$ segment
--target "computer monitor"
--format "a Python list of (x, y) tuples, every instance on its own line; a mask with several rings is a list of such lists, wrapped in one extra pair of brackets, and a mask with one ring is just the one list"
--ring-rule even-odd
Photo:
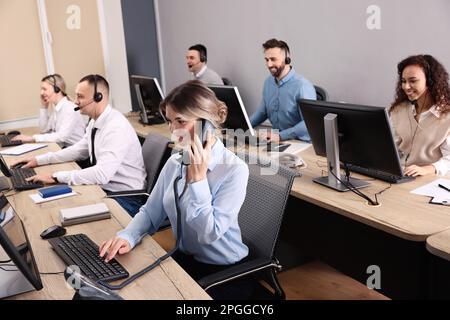
[(237, 87), (235, 86), (223, 86), (207, 85), (215, 94), (218, 99), (226, 104), (228, 108), (228, 114), (226, 122), (222, 125), (224, 129), (231, 129), (236, 130), (240, 129), (244, 132), (248, 132), (252, 137), (255, 137), (255, 132), (251, 124), (247, 113)]
[[(312, 141), (316, 155), (327, 156), (329, 176), (315, 181), (337, 189), (341, 191), (347, 191), (346, 187), (340, 184), (334, 176), (340, 177), (339, 171), (340, 163), (349, 165), (350, 170), (357, 171), (369, 175), (379, 178), (385, 177), (404, 177), (397, 149), (393, 137), (386, 108), (335, 102), (310, 100), (303, 99), (299, 101), (299, 107)], [(355, 187), (362, 187), (368, 184), (358, 186), (358, 179)], [(357, 168), (367, 169), (362, 171)], [(403, 182), (398, 180), (394, 182)]]
[(16, 295), (20, 293), (26, 292), (34, 290), (39, 290), (43, 288), (38, 269), (34, 257), (33, 251), (22, 222), (11, 206), (7, 203), (0, 209), (2, 212), (2, 220), (0, 223), (0, 298)]
[(138, 102), (140, 113), (140, 122), (144, 124), (158, 124), (165, 123), (165, 117), (160, 113), (159, 106), (160, 103), (164, 97), (163, 93), (157, 79), (143, 76), (135, 75), (131, 75), (131, 83)]

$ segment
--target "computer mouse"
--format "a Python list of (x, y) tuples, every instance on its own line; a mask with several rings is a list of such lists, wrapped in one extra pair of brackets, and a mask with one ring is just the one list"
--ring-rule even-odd
[(13, 131), (10, 131), (6, 134), (10, 136), (15, 136), (21, 134), (21, 132), (16, 130), (11, 130)]
[(52, 226), (43, 231), (40, 235), (42, 239), (48, 239), (56, 237), (63, 236), (65, 233), (66, 235), (66, 229), (61, 226), (57, 225), (53, 225), (55, 226)]

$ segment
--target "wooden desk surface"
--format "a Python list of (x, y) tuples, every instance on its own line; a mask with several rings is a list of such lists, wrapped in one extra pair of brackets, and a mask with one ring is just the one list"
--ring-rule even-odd
[[(378, 196), (381, 207), (371, 207), (361, 198), (351, 192), (340, 193), (313, 182), (312, 179), (322, 175), (322, 171), (326, 171), (326, 159), (315, 155), (314, 151), (312, 147), (300, 153), (309, 167), (300, 170), (302, 177), (296, 178), (292, 188), (291, 195), (330, 210), (347, 217), (405, 239), (415, 241), (425, 241), (428, 236), (438, 233), (450, 228), (450, 207), (428, 205), (429, 198), (412, 194), (410, 191), (434, 180), (436, 176), (420, 177), (411, 182), (395, 185)], [(154, 132), (170, 137), (170, 133), (167, 125), (144, 126), (138, 122), (139, 116), (132, 113), (128, 118), (140, 137), (146, 137), (149, 133)], [(386, 188), (388, 183), (352, 173), (352, 176), (359, 177), (370, 181), (371, 185), (361, 190), (372, 198), (376, 193)], [(250, 147), (248, 152), (252, 153), (259, 152), (254, 147)]]
[[(411, 182), (393, 185), (377, 197), (382, 206), (372, 207), (365, 203), (365, 200), (351, 192), (338, 192), (313, 182), (312, 179), (322, 175), (322, 170), (326, 171), (326, 159), (315, 155), (313, 148), (311, 147), (300, 154), (309, 166), (301, 171), (302, 177), (295, 179), (291, 194), (299, 198), (333, 211), (352, 219), (374, 227), (407, 240), (424, 241), (429, 236), (450, 228), (450, 207), (431, 205), (428, 202), (430, 198), (409, 193), (411, 191), (436, 179), (436, 176), (419, 177)], [(371, 186), (360, 190), (374, 199), (375, 194), (386, 188), (389, 184), (380, 180), (376, 180), (352, 173), (352, 176), (370, 181)]]
[(139, 113), (135, 112), (131, 112), (127, 114), (125, 114), (125, 115), (135, 130), (138, 136), (142, 138), (146, 138), (149, 133), (157, 133), (167, 137), (170, 139), (171, 137), (168, 124), (167, 123), (154, 125), (144, 125), (139, 122)]
[(446, 260), (450, 261), (450, 230), (447, 230), (433, 235), (427, 238), (426, 245), (428, 251), (437, 256)]
[[(104, 199), (105, 194), (99, 186), (72, 186), (79, 195), (35, 205), (28, 195), (37, 191), (33, 190), (19, 192), (7, 198), (24, 223), (40, 273), (58, 272), (63, 271), (66, 266), (51, 248), (49, 242), (40, 238), (40, 233), (49, 226), (60, 223), (59, 218), (59, 209), (91, 204), (103, 201), (107, 204), (112, 214), (112, 218), (104, 220), (66, 227), (69, 234), (85, 233), (98, 244), (112, 236), (127, 225), (131, 218), (113, 199)], [(171, 258), (162, 262), (160, 266), (149, 272), (117, 293), (126, 299), (210, 299), (209, 295)], [(118, 261), (133, 275), (163, 255), (165, 251), (148, 235), (133, 251), (126, 255), (118, 257)], [(63, 274), (56, 275), (41, 275), (44, 288), (39, 291), (34, 291), (16, 296), (14, 299), (71, 299), (75, 291), (66, 285)], [(75, 163), (66, 163), (61, 164), (34, 168), (37, 172), (48, 171), (79, 169)], [(49, 144), (49, 148), (38, 150), (33, 154), (45, 153), (50, 150), (59, 150), (57, 144)], [(5, 157), (6, 162), (11, 163), (15, 157)]]

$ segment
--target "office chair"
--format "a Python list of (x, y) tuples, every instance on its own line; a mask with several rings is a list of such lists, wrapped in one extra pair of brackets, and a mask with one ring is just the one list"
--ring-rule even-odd
[(155, 133), (151, 133), (146, 138), (142, 147), (142, 153), (147, 176), (146, 180), (147, 182), (147, 188), (142, 190), (131, 190), (114, 192), (110, 192), (107, 196), (109, 198), (113, 198), (132, 195), (145, 195), (149, 196), (156, 182), (163, 167), (171, 155), (172, 150), (169, 146), (170, 140), (164, 136)]
[(222, 77), (223, 84), (226, 85), (230, 85), (231, 87), (232, 83), (231, 80), (225, 77)]
[(326, 90), (321, 87), (314, 85), (315, 91), (316, 91), (317, 99), (318, 100), (323, 101), (327, 101), (328, 99), (328, 94)]
[(249, 169), (249, 177), (246, 197), (239, 214), (239, 223), (244, 243), (249, 247), (249, 255), (242, 261), (222, 271), (206, 276), (197, 282), (206, 290), (233, 280), (251, 275), (254, 281), (264, 280), (274, 291), (275, 296), (281, 299), (285, 299), (285, 294), (277, 279), (276, 272), (282, 268), (274, 254), (285, 209), (294, 178), (300, 175), (297, 171), (272, 163), (272, 167), (268, 159), (261, 160), (247, 155), (246, 159)]

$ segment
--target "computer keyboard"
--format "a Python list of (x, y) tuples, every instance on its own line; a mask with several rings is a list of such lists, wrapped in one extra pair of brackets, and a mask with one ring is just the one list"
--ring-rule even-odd
[(99, 255), (99, 248), (86, 234), (76, 234), (55, 238), (49, 239), (49, 242), (55, 251), (69, 267), (71, 265), (76, 265), (80, 268), (82, 273), (89, 278), (95, 281), (112, 281), (129, 277), (129, 274), (122, 265), (114, 259), (113, 259), (107, 263)]
[(2, 147), (15, 146), (23, 144), (24, 143), (20, 140), (14, 141), (10, 140), (15, 136), (7, 135), (4, 135), (0, 136), (0, 144)]
[(395, 175), (381, 171), (372, 169), (370, 169), (358, 166), (357, 165), (347, 164), (348, 169), (351, 171), (358, 173), (378, 179), (394, 184), (404, 183), (407, 182), (411, 181), (415, 179), (415, 177), (409, 176), (401, 176)]
[(19, 168), (17, 169), (10, 169), (11, 177), (10, 177), (13, 188), (17, 190), (27, 190), (31, 189), (40, 188), (44, 186), (42, 183), (37, 183), (30, 181), (28, 181), (25, 179), (33, 176), (37, 174), (36, 173), (33, 168)]

